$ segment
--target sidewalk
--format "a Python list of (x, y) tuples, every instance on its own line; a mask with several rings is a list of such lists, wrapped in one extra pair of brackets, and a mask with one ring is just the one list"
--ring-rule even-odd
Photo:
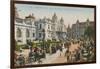
[(54, 62), (54, 60), (55, 60), (59, 57), (60, 53), (58, 50), (55, 54), (49, 55), (51, 54), (46, 54), (46, 59), (43, 60), (43, 63), (47, 63), (46, 64)]

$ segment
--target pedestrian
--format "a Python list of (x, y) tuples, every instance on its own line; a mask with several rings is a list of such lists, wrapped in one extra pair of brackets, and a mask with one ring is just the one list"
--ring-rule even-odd
[(38, 50), (36, 51), (34, 51), (34, 61), (36, 62), (38, 58)]
[(75, 62), (75, 51), (72, 51), (71, 58), (71, 62)]
[(23, 55), (21, 54), (20, 54), (17, 60), (20, 66), (24, 65), (25, 63), (25, 59)]
[(62, 53), (62, 47), (60, 45), (60, 57)]
[(75, 56), (76, 60), (74, 61), (79, 61), (80, 59), (80, 55), (79, 50), (76, 50), (76, 52)]
[(67, 51), (66, 53), (67, 63), (69, 63), (70, 62), (70, 58), (71, 52)]

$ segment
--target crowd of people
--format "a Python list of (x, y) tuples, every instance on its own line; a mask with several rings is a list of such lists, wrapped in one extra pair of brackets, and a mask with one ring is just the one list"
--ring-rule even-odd
[(95, 44), (93, 40), (80, 40), (76, 42), (70, 42), (70, 45), (72, 43), (76, 44), (77, 42), (79, 45), (79, 47), (73, 51), (69, 51), (70, 46), (68, 46), (66, 52), (65, 51), (65, 56), (67, 59), (67, 63), (72, 63), (76, 62), (74, 63), (79, 62), (86, 62), (95, 61)]
[[(46, 53), (47, 55), (46, 51), (47, 50), (40, 47), (30, 47), (29, 50), (28, 57), (27, 55), (26, 58), (24, 54), (21, 54), (22, 50), (21, 48), (20, 55), (16, 55), (15, 59), (16, 57), (15, 62), (16, 66), (21, 66), (27, 64), (32, 64), (36, 63), (41, 64), (42, 62), (41, 58), (42, 59), (45, 59), (46, 57)], [(61, 44), (57, 44), (56, 46), (51, 46), (51, 51), (47, 54), (53, 55), (51, 54), (55, 54), (58, 50), (61, 52), (62, 52), (63, 49), (62, 48)], [(61, 53), (60, 54), (61, 57)]]
[(26, 55), (21, 54), (17, 56), (16, 57), (15, 62), (17, 63), (14, 63), (18, 66), (21, 66), (27, 64), (31, 64), (37, 62), (38, 63), (42, 63), (41, 58), (45, 58), (46, 57), (45, 52), (43, 49), (36, 47), (32, 48), (31, 48), (29, 53), (27, 57), (24, 56)]
[[(65, 59), (66, 57), (67, 63), (73, 63), (82, 62), (86, 62), (95, 60), (95, 44), (93, 40), (79, 40), (77, 41), (69, 41), (64, 44), (64, 47), (66, 50), (64, 54), (65, 56), (64, 55)], [(42, 60), (40, 59), (44, 58), (45, 60), (46, 56), (46, 50), (43, 49), (39, 47), (36, 47), (28, 49), (30, 50), (28, 56), (26, 57), (22, 54), (18, 55), (17, 57), (16, 55), (15, 63), (17, 66), (21, 66), (27, 64), (32, 64), (36, 62), (39, 64), (43, 63), (42, 62)], [(60, 57), (63, 50), (62, 44), (60, 44), (56, 46), (52, 46), (51, 48), (52, 52), (50, 54), (56, 53), (59, 49), (60, 53), (61, 51), (60, 55)], [(69, 50), (71, 45), (72, 44), (77, 44), (80, 46), (78, 48), (73, 51), (71, 51)]]

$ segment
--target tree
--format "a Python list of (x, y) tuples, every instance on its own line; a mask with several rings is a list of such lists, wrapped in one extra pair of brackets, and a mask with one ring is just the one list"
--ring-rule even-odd
[(85, 29), (84, 36), (91, 38), (94, 38), (95, 36), (95, 31), (93, 27), (89, 26)]

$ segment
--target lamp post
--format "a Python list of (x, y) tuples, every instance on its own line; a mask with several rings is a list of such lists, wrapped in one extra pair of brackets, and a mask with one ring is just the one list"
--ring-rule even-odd
[(45, 58), (46, 57), (45, 46), (44, 42), (45, 38), (45, 29), (42, 30), (43, 34), (43, 57)]
[(44, 29), (42, 30), (43, 34), (43, 51), (45, 47), (44, 45), (45, 35), (45, 30)]

